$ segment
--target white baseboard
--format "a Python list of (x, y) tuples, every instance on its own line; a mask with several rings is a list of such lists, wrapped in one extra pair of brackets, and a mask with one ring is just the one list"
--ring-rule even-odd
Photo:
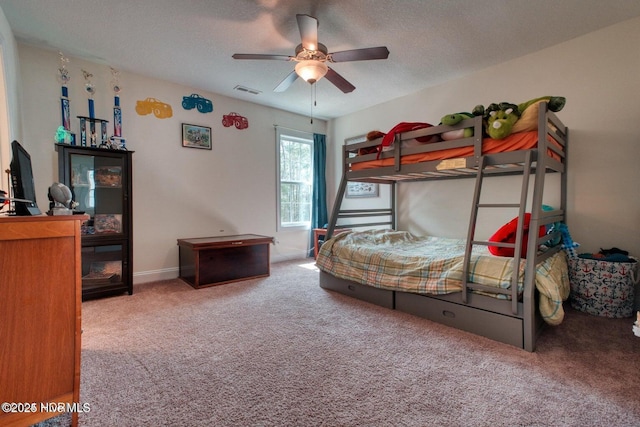
[(139, 272), (133, 272), (133, 285), (137, 284), (150, 282), (157, 281), (174, 279), (179, 276), (179, 268), (177, 267), (162, 269)]
[[(307, 258), (307, 257), (306, 253), (298, 252), (300, 253), (293, 253), (283, 254), (273, 255), (271, 258), (271, 263), (284, 262), (284, 261), (297, 260), (303, 259)], [(313, 260), (313, 257), (308, 259)]]
[[(168, 268), (138, 272), (133, 272), (133, 285), (157, 281), (174, 279), (179, 277), (179, 267)], [(292, 253), (285, 255), (276, 255), (271, 258), (271, 263), (283, 262), (286, 261), (304, 259), (306, 258), (304, 254), (296, 253)], [(307, 258), (312, 262), (314, 258)]]

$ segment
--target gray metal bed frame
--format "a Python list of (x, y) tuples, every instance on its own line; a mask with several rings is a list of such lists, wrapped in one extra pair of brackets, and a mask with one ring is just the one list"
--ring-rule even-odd
[[(394, 165), (371, 169), (352, 171), (350, 165), (375, 159), (377, 154), (358, 154), (360, 149), (374, 147), (380, 144), (380, 140), (344, 145), (342, 160), (343, 173), (327, 230), (326, 239), (331, 238), (336, 227), (363, 228), (385, 225), (397, 230), (397, 215), (396, 185), (403, 182), (468, 178), (475, 179), (475, 189), (468, 230), (463, 277), (467, 277), (471, 250), (474, 245), (489, 245), (488, 241), (475, 240), (475, 232), (479, 209), (504, 208), (517, 208), (519, 218), (515, 244), (492, 245), (515, 248), (514, 263), (521, 261), (521, 244), (524, 234), (523, 224), (530, 187), (529, 182), (533, 179), (530, 230), (536, 230), (542, 226), (565, 220), (567, 192), (566, 168), (567, 164), (568, 129), (553, 112), (549, 111), (545, 102), (539, 107), (538, 126), (538, 144), (534, 149), (482, 155), (482, 117), (477, 117), (466, 120), (455, 126), (437, 126), (396, 135), (392, 150), (380, 154), (380, 158), (394, 157)], [(536, 340), (544, 324), (538, 309), (538, 297), (535, 285), (535, 270), (537, 265), (560, 250), (559, 245), (544, 252), (537, 251), (540, 245), (559, 236), (557, 231), (545, 237), (529, 236), (527, 248), (528, 257), (525, 265), (524, 288), (521, 298), (517, 293), (518, 269), (514, 269), (511, 289), (498, 291), (507, 295), (509, 299), (499, 299), (472, 292), (478, 290), (497, 291), (472, 282), (462, 282), (463, 292), (441, 295), (427, 295), (385, 290), (337, 278), (326, 272), (320, 271), (320, 286), (379, 305), (409, 313), (534, 352)], [(358, 181), (390, 185), (390, 207), (383, 209), (369, 209), (341, 210), (347, 184)], [(480, 198), (484, 177), (521, 174), (522, 184), (519, 201), (515, 203), (483, 204)], [(475, 155), (454, 161), (432, 161), (413, 164), (401, 164), (402, 155), (473, 145)], [(474, 137), (403, 148), (401, 141), (474, 126)], [(560, 173), (560, 208), (552, 211), (542, 210), (545, 174)], [(559, 143), (559, 147), (547, 141), (547, 135)], [(344, 219), (350, 220), (349, 224), (339, 224)], [(549, 155), (552, 151), (559, 160)]]

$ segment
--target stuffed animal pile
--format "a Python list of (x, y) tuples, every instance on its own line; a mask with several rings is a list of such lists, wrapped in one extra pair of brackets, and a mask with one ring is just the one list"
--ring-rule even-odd
[[(492, 103), (486, 108), (482, 105), (478, 105), (470, 112), (447, 114), (441, 120), (440, 124), (447, 125), (455, 125), (463, 120), (477, 116), (483, 116), (483, 128), (486, 135), (495, 139), (503, 139), (513, 133), (537, 129), (538, 107), (540, 103), (546, 102), (550, 111), (556, 112), (561, 111), (567, 101), (564, 97), (552, 96), (545, 96), (532, 99), (517, 105), (509, 102)], [(464, 138), (473, 136), (473, 128), (467, 128), (460, 130), (452, 131), (443, 133), (442, 139), (448, 140)]]
[[(540, 103), (546, 102), (550, 111), (559, 112), (565, 107), (566, 97), (554, 96), (545, 96), (532, 99), (519, 104), (515, 104), (508, 102), (492, 103), (486, 108), (482, 105), (478, 105), (470, 112), (460, 112), (448, 114), (441, 118), (440, 125), (454, 126), (463, 121), (478, 116), (483, 116), (483, 129), (485, 136), (495, 139), (503, 139), (514, 133), (536, 130), (538, 126), (538, 113)], [(361, 150), (360, 154), (364, 154), (385, 151), (392, 145), (395, 134), (433, 126), (431, 124), (418, 122), (403, 122), (398, 124), (388, 132), (372, 131), (367, 136), (367, 140), (382, 138), (380, 146)], [(442, 140), (451, 140), (474, 137), (474, 127), (465, 128), (444, 132), (440, 135)], [(436, 134), (416, 139), (420, 143), (430, 143), (439, 140)]]
[(549, 110), (555, 112), (561, 111), (567, 101), (564, 97), (550, 96), (546, 96), (533, 99), (517, 105), (508, 102), (494, 103), (490, 104), (486, 109), (481, 105), (476, 106), (472, 112), (476, 115), (483, 115), (484, 127), (486, 134), (490, 137), (496, 139), (504, 139), (512, 133), (526, 131), (525, 126), (516, 126), (517, 122), (521, 120), (525, 117), (527, 124), (535, 129), (537, 128), (537, 108), (530, 108), (538, 105), (542, 102), (547, 102)]

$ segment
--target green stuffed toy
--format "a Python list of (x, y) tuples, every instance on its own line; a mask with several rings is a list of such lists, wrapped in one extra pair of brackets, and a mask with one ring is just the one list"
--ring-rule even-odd
[[(512, 133), (516, 131), (523, 131), (523, 128), (513, 127), (520, 119), (530, 106), (537, 105), (541, 102), (547, 102), (549, 110), (555, 112), (561, 111), (566, 102), (566, 98), (554, 96), (547, 96), (532, 99), (518, 105), (506, 102), (490, 104), (486, 109), (481, 105), (476, 106), (473, 110), (473, 115), (483, 115), (484, 129), (488, 136), (495, 139), (504, 139)], [(537, 112), (532, 115), (536, 125)]]
[[(467, 119), (474, 117), (474, 114), (466, 112), (462, 112), (458, 113), (450, 114), (443, 116), (439, 124), (444, 125), (453, 126)], [(442, 133), (441, 136), (443, 140), (452, 140), (470, 137), (474, 135), (474, 131), (473, 127), (450, 131)]]
[(521, 113), (520, 117), (513, 127), (512, 129), (512, 133), (520, 132), (537, 131), (539, 118), (539, 105), (542, 103), (546, 103), (549, 110), (553, 112), (557, 112), (562, 110), (566, 102), (566, 98), (562, 97), (549, 97), (536, 98), (518, 105)]
[(521, 115), (528, 107), (532, 105), (541, 101), (546, 101), (548, 106), (549, 110), (553, 112), (558, 112), (562, 110), (565, 105), (566, 101), (566, 97), (548, 96), (533, 99), (518, 105), (518, 109)]
[(520, 112), (517, 105), (505, 102), (498, 103), (500, 104), (493, 103), (488, 106), (483, 115), (484, 121), (484, 127), (486, 132), (491, 138), (498, 139), (503, 139), (510, 135), (512, 132), (513, 125), (516, 123), (520, 116)]

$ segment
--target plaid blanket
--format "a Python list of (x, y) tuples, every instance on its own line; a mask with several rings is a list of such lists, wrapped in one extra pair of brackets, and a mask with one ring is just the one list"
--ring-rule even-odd
[[(464, 264), (465, 240), (434, 237), (416, 237), (407, 232), (384, 230), (370, 230), (362, 232), (347, 232), (337, 235), (323, 244), (316, 260), (318, 268), (339, 278), (384, 289), (424, 294), (444, 294), (462, 291), (461, 283)], [(568, 269), (565, 254), (561, 252), (551, 257), (537, 267), (536, 286), (541, 293), (540, 310), (547, 323), (559, 324), (565, 315), (561, 303), (568, 297), (569, 291)], [(492, 256), (485, 246), (475, 245), (472, 252), (468, 281), (485, 285), (510, 289), (513, 270), (513, 258)], [(525, 259), (519, 265), (519, 293), (522, 293)], [(496, 298), (506, 298), (505, 295), (495, 294)]]

